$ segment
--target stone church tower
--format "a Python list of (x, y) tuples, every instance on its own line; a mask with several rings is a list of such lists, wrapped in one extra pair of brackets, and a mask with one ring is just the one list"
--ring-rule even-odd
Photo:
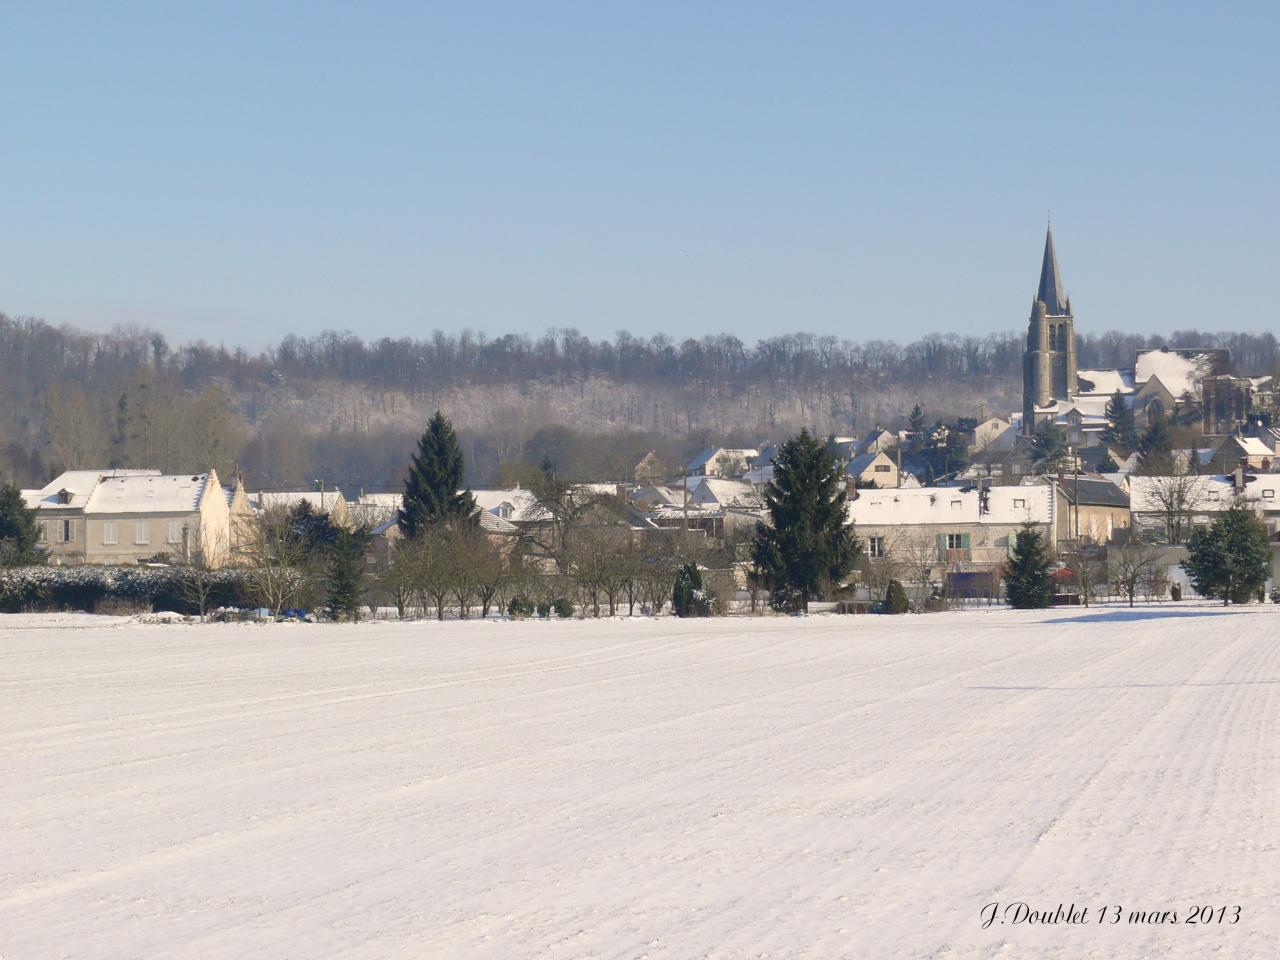
[[(1024, 361), (1023, 434), (1033, 435), (1037, 420), (1036, 408), (1044, 408), (1059, 400), (1072, 400), (1077, 393), (1077, 357), (1072, 313), (1069, 298), (1065, 297), (1050, 227), (1047, 231), (1039, 287), (1031, 310)], [(1043, 412), (1038, 419), (1042, 422), (1052, 416)]]

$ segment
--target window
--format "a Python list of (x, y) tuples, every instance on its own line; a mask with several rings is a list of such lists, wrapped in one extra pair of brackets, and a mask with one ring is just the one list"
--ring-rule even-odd
[(102, 541), (104, 545), (113, 545), (118, 543), (117, 524), (113, 521), (103, 522)]
[(886, 473), (891, 472), (893, 466), (889, 464), (874, 464), (874, 472), (881, 473)]
[(959, 533), (948, 533), (946, 536), (946, 548), (949, 550), (958, 550), (964, 548), (964, 535)]
[(181, 520), (172, 520), (168, 522), (168, 544), (180, 544), (183, 540), (183, 525)]
[(144, 545), (150, 543), (149, 536), (149, 525), (147, 521), (135, 521), (135, 544)]
[(74, 539), (74, 520), (61, 520), (61, 542), (66, 543), (71, 543)]
[(1015, 509), (1026, 508), (1026, 499), (1013, 499), (1013, 506)]
[(951, 509), (961, 509), (963, 505), (963, 501), (959, 500), (951, 500), (950, 505)]
[(868, 538), (868, 556), (873, 559), (878, 559), (886, 556), (886, 549), (885, 538), (882, 536), (873, 536)]
[(1274, 499), (1275, 495), (1274, 489), (1262, 489), (1262, 497), (1266, 499)]
[(1217, 501), (1220, 499), (1218, 491), (1209, 491), (1207, 494), (1207, 499), (1210, 501)]
[(37, 524), (37, 532), (38, 542), (43, 543), (48, 543), (48, 526), (47, 522), (42, 521)]

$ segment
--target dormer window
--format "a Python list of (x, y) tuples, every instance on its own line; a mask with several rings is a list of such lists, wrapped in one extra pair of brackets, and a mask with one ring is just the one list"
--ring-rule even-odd
[(61, 505), (65, 505), (70, 504), (73, 494), (65, 488), (58, 491), (57, 496), (57, 502)]

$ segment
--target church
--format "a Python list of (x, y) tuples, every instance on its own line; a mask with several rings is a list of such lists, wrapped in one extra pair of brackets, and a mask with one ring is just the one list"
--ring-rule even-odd
[(1108, 401), (1117, 391), (1128, 400), (1140, 428), (1157, 413), (1184, 425), (1198, 424), (1204, 436), (1221, 436), (1236, 433), (1251, 426), (1251, 413), (1269, 404), (1273, 390), (1272, 377), (1244, 378), (1232, 374), (1230, 352), (1219, 348), (1183, 348), (1137, 351), (1133, 368), (1101, 370), (1079, 369), (1071, 298), (1065, 294), (1051, 227), (1047, 229), (1038, 289), (1032, 304), (1023, 361), (1023, 407), (1020, 419), (1021, 434), (1030, 437), (1041, 423), (1055, 423), (1065, 428), (1072, 443), (1078, 447), (1097, 446), (1107, 425), (1105, 412)]

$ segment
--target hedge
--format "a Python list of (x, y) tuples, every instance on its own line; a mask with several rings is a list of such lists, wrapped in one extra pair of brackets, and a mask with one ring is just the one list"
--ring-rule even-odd
[[(154, 611), (165, 610), (188, 614), (198, 614), (197, 606), (184, 594), (183, 583), (188, 573), (181, 567), (81, 566), (37, 566), (0, 569), (0, 612), (83, 610), (91, 612), (106, 601), (127, 602), (149, 607)], [(228, 568), (209, 573), (211, 586), (207, 608), (255, 606), (252, 571), (238, 568)]]

